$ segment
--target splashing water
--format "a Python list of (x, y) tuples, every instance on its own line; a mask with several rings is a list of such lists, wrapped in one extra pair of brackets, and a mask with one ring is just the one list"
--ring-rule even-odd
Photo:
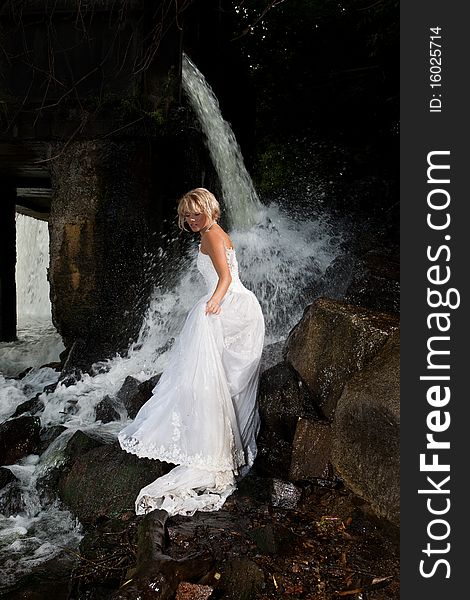
[[(266, 323), (266, 345), (283, 340), (302, 315), (309, 291), (338, 253), (341, 239), (333, 234), (326, 218), (317, 218), (297, 220), (274, 204), (262, 206), (244, 166), (239, 147), (228, 124), (223, 119), (215, 97), (195, 67), (185, 57), (183, 73), (184, 89), (193, 91), (201, 107), (201, 112), (196, 109), (208, 137), (207, 141), (222, 184), (225, 205), (229, 214), (230, 234), (235, 246), (243, 283), (256, 294), (261, 303)], [(180, 260), (178, 281), (171, 290), (155, 287), (138, 338), (130, 347), (126, 356), (118, 356), (98, 364), (94, 375), (85, 374), (75, 384), (68, 387), (59, 385), (53, 393), (40, 395), (46, 406), (40, 416), (42, 427), (64, 424), (67, 428), (53, 443), (55, 454), (60, 455), (69, 436), (78, 429), (114, 438), (124, 426), (127, 418), (124, 407), (119, 408), (122, 420), (104, 424), (95, 421), (95, 407), (106, 395), (115, 396), (128, 374), (142, 382), (165, 368), (169, 349), (195, 299), (203, 295), (205, 290), (195, 266), (197, 247), (195, 246)], [(40, 457), (32, 455), (9, 467), (18, 476), (22, 473), (21, 490), (25, 508), (19, 515), (0, 519), (0, 562), (7, 562), (7, 574), (27, 572), (30, 566), (55, 556), (61, 546), (75, 546), (81, 537), (80, 528), (70, 513), (57, 505), (41, 505), (36, 487), (37, 475), (47, 467), (48, 455), (48, 450)], [(20, 381), (0, 377), (0, 413), (2, 418), (9, 418), (18, 404), (32, 397), (46, 385), (57, 380), (58, 375), (51, 369), (35, 369)], [(30, 303), (30, 315), (50, 313), (50, 306), (46, 312), (45, 293), (40, 283), (28, 285), (34, 278), (25, 275)], [(30, 256), (40, 256), (34, 250), (19, 245), (19, 254), (26, 251)], [(0, 351), (0, 366), (10, 360)], [(24, 346), (17, 351), (28, 355)], [(16, 568), (9, 560), (15, 555)]]
[[(82, 527), (69, 511), (63, 509), (57, 501), (52, 501), (45, 505), (40, 503), (36, 488), (36, 479), (41, 472), (39, 456), (33, 454), (22, 459), (15, 464), (7, 467), (17, 479), (17, 488), (20, 499), (21, 507), (18, 514), (8, 515), (0, 514), (0, 562), (2, 569), (2, 578), (0, 584), (0, 589), (7, 588), (16, 582), (20, 576), (28, 573), (36, 566), (49, 559), (53, 558), (62, 552), (62, 546), (76, 546), (83, 536)], [(0, 503), (2, 503), (4, 494), (9, 494), (8, 486), (0, 491)]]
[(262, 307), (266, 325), (266, 345), (285, 339), (288, 333), (301, 317), (310, 293), (333, 259), (339, 253), (340, 238), (332, 234), (331, 227), (326, 219), (319, 218), (311, 221), (297, 221), (282, 211), (274, 203), (263, 209), (261, 222), (257, 226), (247, 230), (232, 230), (231, 237), (237, 250), (237, 256), (242, 276), (246, 285), (255, 293)]

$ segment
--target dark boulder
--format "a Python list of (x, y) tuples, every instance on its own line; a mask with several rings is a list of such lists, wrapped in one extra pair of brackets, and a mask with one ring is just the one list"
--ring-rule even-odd
[(358, 260), (353, 271), (351, 280), (345, 292), (344, 299), (349, 303), (384, 312), (398, 313), (400, 308), (400, 265), (397, 257), (374, 251), (370, 251)]
[(96, 408), (95, 419), (104, 423), (120, 420), (120, 415), (115, 408), (115, 403), (112, 398), (108, 394), (97, 404)]
[(120, 449), (118, 442), (98, 446), (76, 455), (70, 468), (59, 477), (58, 488), (60, 497), (82, 523), (94, 523), (101, 518), (115, 518), (125, 511), (134, 514), (134, 503), (140, 489), (162, 475), (169, 470), (169, 465), (156, 460), (141, 458)]
[(18, 405), (15, 411), (12, 416), (12, 418), (19, 416), (25, 413), (29, 413), (30, 415), (34, 415), (40, 412), (44, 409), (44, 403), (39, 398), (42, 393), (38, 393), (36, 396)]
[(346, 385), (338, 404), (332, 430), (332, 463), (348, 487), (356, 494), (369, 502), (377, 514), (388, 519), (395, 524), (399, 523), (400, 477), (400, 379), (399, 333), (397, 332), (389, 340), (369, 365), (361, 371), (354, 375)]
[(42, 600), (46, 599), (55, 600), (68, 600), (71, 598), (70, 593), (72, 586), (72, 573), (77, 560), (73, 553), (67, 552), (61, 552), (60, 554), (34, 567), (31, 572), (17, 579), (14, 584), (1, 594), (2, 600)]
[(31, 416), (21, 416), (6, 421), (0, 425), (0, 465), (6, 465), (13, 464), (25, 456), (32, 453), (36, 452), (40, 443), (39, 431), (40, 433), (40, 418)]
[(326, 419), (333, 420), (336, 405), (345, 384), (352, 375), (364, 367), (377, 353), (392, 333), (398, 329), (399, 321), (397, 316), (378, 312), (348, 304), (343, 301), (321, 298), (306, 309), (301, 320), (291, 332), (287, 341), (285, 351), (285, 359), (297, 372), (306, 384), (315, 404)]
[(8, 468), (0, 467), (0, 514), (7, 518), (13, 515), (16, 515), (25, 510), (25, 506), (20, 487), (20, 482), (18, 479)]
[(265, 584), (265, 576), (262, 569), (253, 561), (245, 557), (241, 557), (232, 559), (223, 565), (221, 576), (220, 587), (224, 592), (222, 597), (226, 600), (251, 600), (258, 596)]
[(9, 483), (16, 481), (18, 481), (14, 474), (11, 471), (11, 470), (5, 467), (0, 467), (0, 490), (1, 490), (6, 487)]
[(302, 418), (298, 420), (293, 446), (289, 477), (293, 481), (307, 480), (309, 481), (321, 479), (322, 480), (333, 478), (333, 471), (331, 463), (331, 428), (329, 422), (314, 421)]
[(322, 296), (333, 299), (343, 299), (347, 288), (352, 280), (355, 271), (356, 257), (352, 254), (341, 254), (334, 259), (327, 268), (325, 272), (314, 288), (312, 295), (315, 299)]
[[(66, 442), (64, 449), (50, 448), (47, 449), (46, 460), (42, 472), (38, 477), (37, 482), (37, 486), (40, 496), (45, 500), (51, 500), (56, 497), (59, 478), (70, 469), (76, 457), (81, 456), (93, 448), (103, 445), (103, 441), (89, 435), (77, 429)], [(53, 436), (57, 429), (53, 434), (52, 430), (49, 435)], [(55, 435), (54, 440), (59, 436)], [(50, 447), (52, 440), (48, 444)]]
[(315, 417), (316, 415), (307, 387), (302, 380), (290, 365), (286, 363), (280, 363), (263, 372), (260, 379), (258, 399), (261, 424), (258, 439), (258, 454), (255, 464), (257, 472), (275, 477), (286, 477), (290, 466), (292, 445), (299, 417)]
[(149, 400), (152, 395), (152, 391), (160, 379), (161, 374), (157, 374), (148, 380), (143, 382), (141, 382), (130, 376), (126, 377), (125, 381), (116, 396), (117, 400), (121, 402), (126, 409), (130, 419), (134, 419), (141, 407)]

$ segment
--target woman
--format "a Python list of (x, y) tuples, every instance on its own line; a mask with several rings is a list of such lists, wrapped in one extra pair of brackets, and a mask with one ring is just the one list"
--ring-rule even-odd
[(220, 207), (214, 195), (204, 188), (197, 188), (184, 195), (178, 204), (178, 224), (181, 229), (188, 227), (202, 236), (197, 259), (197, 266), (207, 285), (207, 294), (197, 302), (190, 312), (170, 354), (169, 362), (153, 392), (152, 396), (140, 410), (134, 421), (117, 435), (122, 448), (141, 457), (157, 459), (178, 465), (169, 472), (141, 490), (135, 502), (136, 515), (158, 509), (164, 509), (170, 514), (192, 515), (197, 510), (209, 511), (219, 509), (234, 490), (237, 476), (245, 474), (251, 466), (256, 455), (256, 437), (259, 426), (256, 399), (260, 360), (264, 339), (264, 321), (260, 306), (254, 294), (243, 286), (239, 278), (236, 255), (230, 238), (217, 222), (220, 215)]

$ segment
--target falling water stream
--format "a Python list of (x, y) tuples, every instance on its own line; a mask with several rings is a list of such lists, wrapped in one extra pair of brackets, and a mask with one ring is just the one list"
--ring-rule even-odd
[[(81, 538), (81, 525), (60, 504), (40, 502), (35, 480), (61, 461), (61, 452), (70, 436), (78, 429), (100, 435), (109, 442), (126, 423), (125, 410), (121, 410), (122, 420), (104, 424), (95, 421), (95, 407), (106, 395), (115, 396), (128, 374), (142, 381), (161, 371), (167, 356), (168, 341), (176, 336), (195, 297), (204, 293), (195, 265), (196, 247), (181, 259), (178, 282), (171, 291), (155, 288), (137, 341), (131, 345), (126, 356), (118, 356), (103, 363), (95, 376), (85, 375), (75, 384), (68, 387), (59, 385), (53, 393), (43, 394), (45, 409), (40, 415), (42, 427), (63, 424), (68, 428), (42, 455), (30, 455), (8, 468), (18, 477), (23, 509), (18, 515), (0, 516), (0, 561), (5, 575), (0, 587), (10, 585), (18, 576), (60, 552), (62, 546), (75, 547)], [(243, 162), (242, 154), (228, 123), (223, 120), (216, 97), (194, 64), (185, 57), (183, 67), (183, 89), (205, 132), (208, 147), (220, 178), (223, 193), (222, 204), (227, 213), (231, 237), (236, 247), (242, 281), (259, 297), (266, 320), (266, 345), (283, 340), (302, 315), (308, 290), (339, 252), (340, 237), (332, 234), (326, 218), (297, 219), (274, 204), (266, 205), (260, 202)], [(0, 345), (0, 408), (0, 419), (8, 419), (18, 404), (32, 397), (46, 385), (57, 380), (57, 373), (43, 364), (56, 359), (63, 347), (50, 322), (50, 309), (45, 271), (47, 263), (47, 227), (19, 217), (16, 226), (29, 229), (18, 249), (19, 286), (26, 291), (24, 300), (18, 301), (25, 323), (18, 342)], [(15, 363), (18, 372), (28, 366), (36, 367), (21, 380), (13, 379)], [(37, 256), (37, 265), (29, 272), (24, 255)], [(75, 411), (66, 410), (73, 402)]]
[(256, 224), (260, 216), (259, 212), (262, 207), (251, 179), (245, 167), (241, 150), (230, 126), (222, 117), (218, 101), (214, 93), (197, 67), (187, 56), (183, 54), (182, 84), (190, 105), (197, 115), (206, 139), (207, 146), (221, 183), (224, 205), (230, 224), (246, 228)]
[[(52, 323), (47, 272), (49, 261), (49, 238), (47, 222), (35, 219), (26, 215), (16, 214), (17, 261), (16, 267), (18, 334), (18, 341), (0, 345), (0, 371), (5, 376), (15, 376), (29, 367), (37, 367), (57, 360), (60, 353), (64, 348), (62, 341)], [(0, 405), (0, 419), (4, 411)]]

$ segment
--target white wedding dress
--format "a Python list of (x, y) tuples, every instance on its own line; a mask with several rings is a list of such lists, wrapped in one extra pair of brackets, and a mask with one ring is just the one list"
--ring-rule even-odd
[(227, 248), (226, 253), (232, 281), (222, 302), (220, 315), (205, 315), (205, 307), (217, 284), (218, 276), (210, 257), (198, 250), (197, 266), (207, 285), (207, 294), (201, 298), (189, 312), (182, 330), (171, 351), (168, 364), (155, 388), (152, 397), (142, 406), (134, 421), (119, 432), (118, 439), (123, 449), (138, 456), (156, 459), (177, 465), (168, 473), (141, 489), (135, 503), (135, 514), (144, 514), (156, 509), (166, 510), (170, 514), (192, 515), (195, 511), (217, 511), (236, 487), (236, 477), (244, 475), (250, 468), (256, 455), (256, 436), (260, 427), (256, 401), (260, 361), (264, 339), (264, 320), (258, 300), (240, 281), (235, 250)]

